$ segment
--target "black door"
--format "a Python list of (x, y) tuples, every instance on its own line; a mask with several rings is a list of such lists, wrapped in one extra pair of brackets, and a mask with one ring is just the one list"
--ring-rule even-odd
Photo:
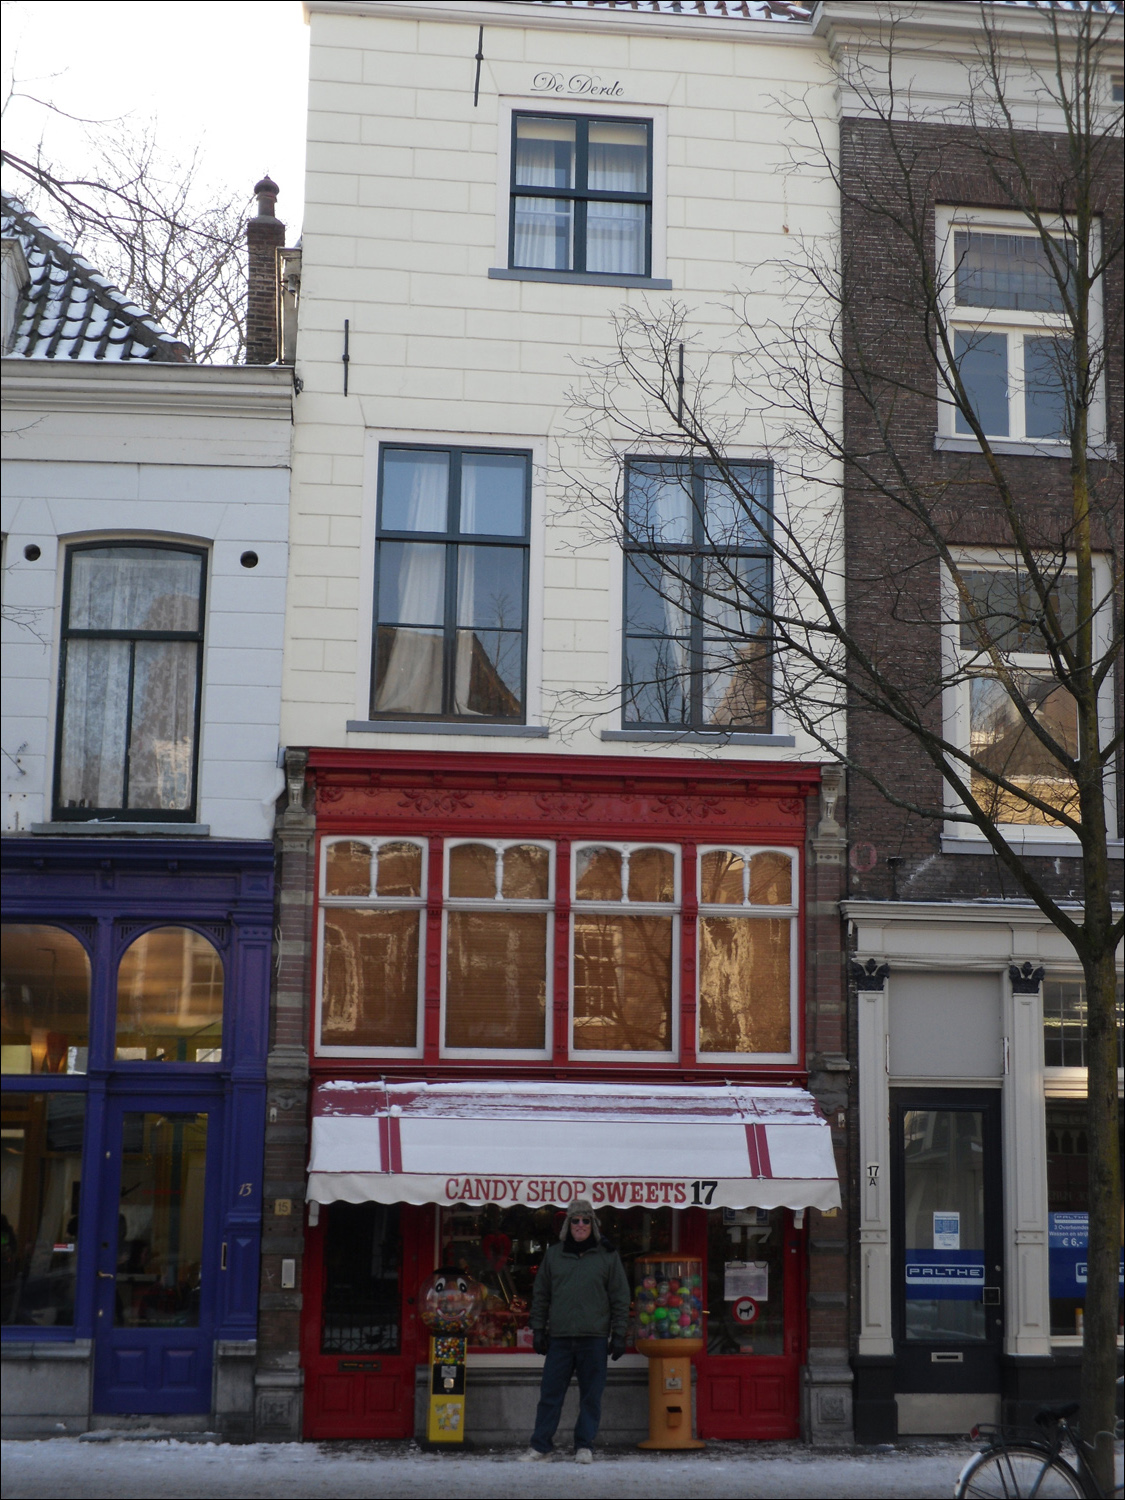
[(999, 1392), (1003, 1328), (1003, 1221), (999, 1092), (904, 1090), (892, 1092), (894, 1301), (897, 1391), (918, 1393)]

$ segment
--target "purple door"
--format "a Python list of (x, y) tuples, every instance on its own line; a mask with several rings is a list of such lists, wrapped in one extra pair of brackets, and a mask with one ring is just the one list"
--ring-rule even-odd
[(215, 1207), (219, 1182), (222, 1101), (218, 1098), (149, 1095), (110, 1101), (107, 1108), (105, 1194), (101, 1206), (96, 1264), (94, 1410), (100, 1413), (171, 1414), (205, 1413), (211, 1410), (213, 1326), (221, 1264)]

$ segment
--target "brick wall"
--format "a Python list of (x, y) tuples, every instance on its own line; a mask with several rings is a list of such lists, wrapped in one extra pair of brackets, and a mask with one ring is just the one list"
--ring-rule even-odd
[[(918, 261), (902, 228), (866, 207), (874, 199), (903, 210), (902, 176), (891, 151), (887, 127), (876, 121), (844, 120), (841, 129), (844, 264), (850, 303), (849, 352), (873, 360), (876, 376), (899, 382), (891, 428), (895, 450), (930, 496), (937, 496), (946, 539), (959, 546), (1001, 546), (1010, 534), (989, 489), (983, 456), (935, 451), (937, 374), (926, 348), (914, 288)], [(940, 635), (937, 627), (939, 568), (915, 523), (851, 470), (846, 480), (845, 499), (849, 560), (849, 616), (872, 648), (894, 662), (916, 696), (929, 695), (935, 727), (940, 721)], [(849, 778), (850, 897), (862, 899), (932, 900), (1020, 895), (992, 855), (941, 854), (941, 823), (898, 809), (857, 774)], [(902, 124), (894, 128), (899, 159), (908, 163), (910, 191), (927, 203), (926, 246), (934, 254), (934, 204), (1012, 207), (963, 128)], [(942, 777), (914, 742), (885, 719), (852, 706), (848, 742), (861, 763), (873, 766), (895, 794), (930, 805), (942, 805)], [(1056, 548), (1070, 511), (1069, 461), (1037, 456), (1005, 456), (999, 460), (1023, 508), (1024, 524)], [(1019, 135), (1018, 146), (1046, 212), (1067, 207), (1072, 176), (1062, 136)], [(1121, 263), (1118, 257), (1106, 282), (1105, 328), (1118, 337), (1106, 370), (1108, 438), (1120, 453), (1122, 440)], [(846, 435), (850, 450), (868, 452), (879, 446), (875, 426), (863, 401), (853, 392), (845, 398)], [(1079, 860), (1051, 858), (1031, 862), (1046, 889), (1059, 898), (1079, 891)], [(1120, 500), (1120, 464), (1093, 463), (1094, 497), (1113, 527)], [(1107, 170), (1100, 205), (1106, 239), (1121, 232), (1121, 182), (1119, 172)], [(1105, 550), (1120, 548), (1120, 536), (1103, 526), (1096, 545)], [(1118, 672), (1117, 701), (1120, 722), (1121, 680)]]

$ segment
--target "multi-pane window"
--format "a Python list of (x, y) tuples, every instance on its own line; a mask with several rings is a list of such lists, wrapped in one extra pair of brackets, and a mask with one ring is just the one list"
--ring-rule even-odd
[(781, 1061), (794, 1057), (796, 1031), (795, 1000), (797, 889), (795, 860), (791, 851), (724, 847), (703, 849), (699, 856), (699, 956), (698, 1053), (732, 1057), (754, 1054)]
[[(741, 845), (703, 846), (685, 870), (682, 849), (674, 844), (596, 839), (556, 843), (532, 835), (512, 838), (450, 837), (443, 840), (333, 836), (321, 848), (319, 997), (315, 1050), (322, 1055), (425, 1057), (431, 1059), (674, 1063), (693, 1051), (702, 1064), (790, 1065), (798, 1058), (798, 862), (795, 850)], [(698, 934), (684, 944), (684, 886), (698, 889)], [(427, 924), (427, 890), (434, 920)]]
[[(1013, 792), (996, 785), (985, 772), (989, 772), (1075, 819), (1080, 815), (1074, 776), (1029, 727), (1009, 689), (1009, 682), (1029, 709), (1029, 713), (1070, 757), (1078, 754), (1077, 702), (1057, 678), (1037, 618), (1042, 613), (1039, 596), (1026, 576), (1012, 568), (960, 568), (958, 641), (963, 678), (960, 687), (970, 752), (981, 768), (970, 772), (973, 796), (999, 824), (1049, 824), (1057, 821)], [(1074, 575), (1062, 574), (1052, 590), (1060, 631), (1068, 637), (1076, 625), (1076, 581)], [(997, 671), (993, 651), (1001, 658), (1002, 670)]]
[(513, 133), (509, 265), (514, 268), (595, 274), (649, 276), (651, 263), (652, 159), (650, 121), (517, 113), (513, 118)]
[(380, 455), (375, 629), (371, 712), (373, 717), (446, 718), (518, 722), (524, 718), (530, 475), (529, 454), (482, 449), (386, 447)]
[(445, 902), (444, 1050), (461, 1052), (496, 1051), (509, 1055), (544, 1056), (550, 1011), (553, 875), (552, 847), (544, 844), (516, 841), (452, 841), (446, 845)]
[(768, 542), (771, 507), (771, 468), (765, 463), (732, 463), (723, 470), (708, 462), (633, 460), (626, 471), (624, 721), (635, 727), (734, 728), (768, 732), (771, 721), (771, 641), (761, 613), (770, 600), (772, 572)]
[(678, 850), (649, 844), (576, 845), (572, 854), (572, 1051), (577, 1054), (629, 1053), (668, 1057), (678, 1047), (677, 1024), (680, 881)]
[[(1076, 979), (1046, 979), (1043, 985), (1044, 1061), (1046, 1068), (1087, 1068), (1087, 1002), (1085, 981)], [(1125, 989), (1119, 979), (1117, 988), (1116, 1015), (1118, 1054), (1118, 1068), (1125, 1067)]]
[(75, 547), (68, 551), (64, 592), (55, 812), (57, 818), (74, 820), (109, 817), (151, 820), (191, 821), (195, 805), (203, 636), (205, 554), (197, 549), (130, 543)]
[(424, 882), (427, 850), (423, 843), (404, 839), (343, 839), (328, 840), (322, 850), (320, 1003), (318, 1021), (319, 1050), (332, 1055), (343, 1049), (373, 1050), (396, 1055), (419, 1055), (421, 1039), (422, 964), (425, 921)]
[[(1075, 391), (1073, 345), (1065, 304), (1073, 278), (1073, 246), (1060, 231), (1046, 242), (1037, 232), (1022, 229), (954, 221), (943, 223), (944, 280), (954, 357), (971, 407), (987, 437), (1062, 442), (1067, 438)], [(952, 425), (957, 434), (973, 432), (966, 415), (957, 409)]]

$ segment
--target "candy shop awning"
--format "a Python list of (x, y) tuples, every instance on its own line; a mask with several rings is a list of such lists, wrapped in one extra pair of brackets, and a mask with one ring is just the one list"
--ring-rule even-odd
[(308, 1195), (310, 1201), (564, 1205), (577, 1195), (599, 1206), (832, 1209), (841, 1203), (829, 1128), (810, 1094), (799, 1088), (563, 1084), (555, 1082), (421, 1083), (358, 1083), (322, 1082), (314, 1092)]

